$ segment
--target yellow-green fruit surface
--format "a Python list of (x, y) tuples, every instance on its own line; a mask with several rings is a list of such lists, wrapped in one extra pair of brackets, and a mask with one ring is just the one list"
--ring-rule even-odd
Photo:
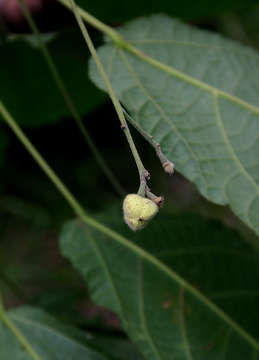
[(124, 220), (133, 231), (139, 230), (146, 226), (147, 223), (155, 216), (159, 209), (156, 203), (149, 199), (143, 197), (136, 194), (128, 194), (125, 198), (123, 204)]

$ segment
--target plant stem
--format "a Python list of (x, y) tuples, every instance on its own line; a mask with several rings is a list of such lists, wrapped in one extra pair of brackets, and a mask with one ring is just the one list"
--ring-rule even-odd
[(64, 184), (54, 171), (48, 164), (30, 141), (16, 122), (7, 110), (2, 102), (0, 100), (0, 113), (5, 121), (9, 126), (26, 149), (48, 177), (66, 200), (74, 211), (80, 220), (104, 234), (118, 240), (121, 244), (125, 240), (122, 236), (111, 229), (100, 223), (88, 215), (83, 208)]
[[(149, 56), (142, 51), (138, 49), (129, 42), (124, 39), (117, 31), (106, 25), (83, 9), (77, 6), (77, 10), (81, 15), (83, 19), (97, 29), (101, 31), (108, 36), (113, 40), (115, 44), (124, 49), (138, 58), (160, 70), (165, 72), (170, 75), (182, 80), (200, 89), (202, 89), (210, 93), (214, 96), (219, 96), (224, 99), (228, 100), (235, 104), (238, 104), (248, 110), (257, 115), (259, 115), (259, 110), (257, 106), (253, 105), (242, 99), (223, 90), (217, 88), (209, 84), (195, 78), (166, 64), (161, 62), (150, 56)], [(56, 0), (71, 10), (70, 0)]]
[(13, 334), (28, 353), (30, 355), (32, 359), (37, 360), (41, 360), (37, 353), (34, 350), (27, 340), (22, 334), (16, 327), (9, 319), (5, 312), (2, 299), (1, 292), (0, 295), (0, 319)]
[[(140, 178), (140, 182), (145, 182), (149, 175), (144, 166), (141, 160), (133, 140), (131, 134), (124, 116), (123, 110), (116, 96), (109, 80), (106, 74), (103, 66), (101, 62), (86, 28), (82, 20), (80, 12), (75, 4), (74, 0), (70, 0), (71, 8), (75, 15), (77, 21), (85, 40), (91, 54), (102, 77), (114, 106), (118, 116), (121, 123), (121, 126), (125, 133), (127, 139), (134, 158), (137, 166)], [(109, 31), (109, 34), (114, 34), (114, 30), (110, 28), (105, 26), (105, 32)], [(116, 39), (121, 35), (117, 34)], [(66, 3), (66, 1), (64, 2), (61, 3)]]
[(80, 116), (71, 98), (65, 85), (59, 72), (47, 47), (42, 39), (38, 28), (27, 6), (24, 2), (24, 0), (18, 0), (23, 11), (27, 21), (38, 41), (43, 55), (53, 77), (55, 82), (67, 105), (67, 107), (78, 126), (85, 140), (104, 173), (111, 183), (116, 191), (121, 195), (125, 195), (125, 192), (113, 173), (108, 166), (100, 153), (91, 138), (86, 128), (85, 128)]
[(161, 163), (165, 170), (165, 165), (172, 164), (172, 167), (174, 167), (174, 164), (168, 160), (168, 159), (164, 154), (161, 149), (161, 148), (160, 144), (156, 142), (153, 138), (153, 136), (148, 135), (137, 123), (126, 111), (126, 110), (123, 109), (124, 113), (125, 114), (127, 119), (136, 129), (146, 140), (146, 141), (150, 143), (150, 145), (154, 148), (159, 159)]
[[(109, 36), (113, 41), (119, 45), (123, 40), (122, 36), (115, 30), (109, 26), (108, 26), (90, 14), (86, 11), (77, 6), (76, 5), (77, 11), (80, 17), (81, 17), (91, 25), (102, 32)], [(66, 7), (71, 10), (72, 10), (73, 6), (73, 2), (72, 4), (70, 0), (56, 0), (58, 1)]]
[[(185, 289), (198, 301), (214, 313), (228, 326), (232, 328), (250, 344), (258, 350), (259, 346), (258, 342), (234, 321), (216, 305), (203, 294), (165, 264), (141, 247), (137, 246), (134, 242), (129, 241), (121, 235), (87, 215), (85, 211), (58, 177), (35, 148), (8, 112), (0, 100), (0, 113), (3, 117), (3, 118), (10, 127), (27, 150), (50, 179), (68, 202), (80, 219), (90, 226), (116, 241), (120, 245), (131, 251), (136, 255), (159, 269), (170, 279)], [(0, 293), (0, 317), (5, 321), (6, 317), (1, 299), (1, 291)], [(26, 341), (14, 326), (11, 327), (12, 328), (18, 332), (18, 336), (22, 341)], [(39, 360), (35, 356), (34, 359)], [(8, 320), (8, 326), (10, 323)]]
[(83, 209), (70, 192), (55, 173), (40, 154), (23, 132), (22, 130), (12, 117), (3, 104), (0, 100), (0, 112), (6, 122), (10, 127), (28, 151), (43, 170), (52, 181), (65, 198), (69, 203), (79, 217), (82, 218), (86, 215)]

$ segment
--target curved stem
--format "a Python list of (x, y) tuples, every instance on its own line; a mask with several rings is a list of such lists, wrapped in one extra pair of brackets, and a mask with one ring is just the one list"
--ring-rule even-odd
[[(18, 126), (1, 101), (0, 102), (0, 114), (2, 114), (3, 118), (38, 164), (54, 184), (68, 202), (75, 212), (85, 223), (113, 239), (118, 243), (150, 263), (154, 266), (159, 268), (170, 280), (175, 282), (181, 286), (199, 301), (216, 315), (228, 326), (232, 328), (252, 346), (258, 351), (259, 349), (259, 343), (249, 334), (242, 328), (228, 315), (198, 290), (180, 276), (165, 264), (142, 248), (138, 246), (133, 242), (129, 241), (121, 235), (87, 215), (85, 211), (55, 173), (50, 167)], [(0, 292), (0, 317), (3, 316), (4, 311)]]
[(111, 183), (116, 191), (121, 195), (125, 195), (125, 192), (113, 173), (106, 163), (102, 156), (95, 145), (83, 123), (79, 114), (71, 98), (59, 72), (47, 47), (42, 39), (38, 28), (28, 8), (24, 2), (24, 0), (18, 0), (23, 11), (27, 21), (38, 41), (43, 55), (53, 77), (55, 82), (67, 105), (67, 107), (78, 126), (85, 140), (104, 173)]
[(2, 102), (0, 100), (0, 112), (6, 122), (10, 127), (28, 151), (43, 170), (55, 185), (65, 198), (78, 216), (81, 218), (85, 218), (85, 211), (55, 173), (33, 145), (23, 132), (22, 130), (7, 110)]
[[(124, 39), (117, 31), (106, 25), (86, 11), (77, 6), (77, 10), (81, 15), (83, 19), (97, 29), (101, 31), (108, 36), (119, 46), (135, 56), (158, 69), (163, 71), (196, 87), (204, 90), (211, 93), (215, 96), (219, 96), (241, 106), (255, 114), (259, 115), (259, 110), (258, 106), (253, 105), (242, 99), (232, 94), (228, 93), (224, 90), (219, 89), (209, 84), (195, 78), (166, 64), (161, 62), (150, 56), (146, 54)], [(56, 0), (71, 10), (70, 0)]]
[(153, 136), (148, 135), (126, 111), (127, 110), (123, 109), (124, 114), (125, 114), (127, 119), (135, 128), (145, 139), (146, 141), (150, 143), (150, 145), (154, 148), (159, 159), (162, 165), (163, 165), (170, 162), (173, 166), (175, 165), (169, 161), (167, 157), (164, 154), (161, 149), (160, 144), (156, 142), (153, 138)]
[[(149, 175), (146, 170), (141, 160), (133, 140), (124, 115), (123, 110), (117, 98), (109, 80), (102, 64), (97, 53), (90, 37), (81, 17), (81, 12), (75, 4), (74, 0), (70, 0), (71, 8), (75, 15), (77, 21), (85, 40), (91, 54), (102, 77), (114, 106), (118, 116), (121, 123), (121, 126), (125, 133), (127, 139), (134, 158), (137, 166), (140, 178), (140, 182), (145, 180)], [(105, 26), (104, 30), (110, 34), (114, 34), (114, 30), (110, 28)], [(116, 39), (121, 36), (116, 32)], [(67, 2), (62, 0), (62, 4)], [(89, 14), (86, 15), (89, 17)], [(96, 23), (99, 24), (99, 22)]]
[[(78, 14), (81, 17), (91, 25), (103, 33), (104, 33), (110, 37), (113, 41), (119, 45), (119, 44), (123, 42), (123, 39), (121, 35), (115, 30), (109, 26), (108, 26), (96, 18), (86, 11), (77, 6), (76, 6)], [(69, 9), (72, 10), (73, 6), (73, 2), (72, 5), (70, 0), (56, 0), (58, 1), (63, 5)]]
[(119, 241), (124, 241), (122, 236), (111, 229), (100, 223), (88, 215), (80, 204), (69, 190), (64, 184), (54, 171), (48, 164), (42, 156), (30, 141), (24, 133), (20, 127), (15, 121), (4, 105), (0, 99), (0, 113), (5, 121), (9, 126), (20, 141), (36, 162), (41, 168), (62, 195), (66, 200), (74, 211), (78, 218), (88, 225), (105, 234)]
[(19, 342), (26, 350), (33, 360), (41, 360), (37, 353), (35, 351), (32, 347), (27, 340), (17, 328), (9, 319), (5, 312), (2, 299), (1, 292), (0, 295), (0, 319), (13, 334)]

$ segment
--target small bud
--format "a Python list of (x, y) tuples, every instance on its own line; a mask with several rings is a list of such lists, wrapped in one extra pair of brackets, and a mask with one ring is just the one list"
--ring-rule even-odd
[(158, 206), (159, 208), (163, 207), (164, 199), (164, 197), (162, 196), (158, 196), (160, 197), (156, 197), (153, 199), (153, 203), (154, 201)]
[(169, 173), (167, 174), (172, 175), (174, 172), (174, 164), (168, 160), (163, 163), (163, 167), (166, 173)]
[(136, 194), (130, 194), (125, 197), (123, 204), (124, 220), (133, 231), (139, 230), (146, 226), (149, 221), (155, 216), (159, 209), (156, 203), (151, 200)]

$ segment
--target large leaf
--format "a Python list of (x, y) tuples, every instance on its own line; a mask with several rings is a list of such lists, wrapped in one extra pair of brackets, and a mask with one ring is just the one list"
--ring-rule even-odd
[[(141, 51), (137, 54), (116, 48), (111, 42), (100, 48), (99, 54), (119, 98), (131, 113), (136, 123), (148, 134), (154, 137), (170, 160), (176, 164), (176, 169), (196, 184), (200, 192), (208, 199), (218, 204), (229, 204), (233, 211), (249, 226), (259, 233), (259, 141), (259, 55), (254, 50), (205, 31), (201, 31), (164, 16), (160, 15), (133, 21), (120, 30), (124, 38)], [(105, 88), (92, 62), (91, 77), (100, 88)]]
[(257, 344), (259, 315), (258, 310), (258, 286), (259, 280), (258, 255), (242, 242), (236, 233), (224, 228), (218, 223), (206, 222), (196, 217), (160, 217), (141, 232), (133, 233), (122, 224), (120, 215), (116, 212), (106, 220), (111, 225), (129, 237), (131, 241), (113, 233), (108, 236), (86, 227), (78, 221), (71, 221), (65, 225), (61, 238), (61, 250), (81, 272), (86, 280), (92, 297), (97, 304), (108, 308), (119, 315), (123, 327), (148, 360), (193, 360), (208, 360), (256, 359), (259, 351), (259, 342)]
[[(63, 326), (44, 312), (35, 308), (26, 307), (8, 311), (4, 317), (0, 314), (0, 360), (7, 360), (70, 360), (74, 359), (81, 360), (107, 360), (115, 358), (105, 355), (91, 347), (87, 341), (85, 335), (79, 331)], [(8, 322), (5, 321), (5, 316), (7, 316)]]
[[(33, 36), (19, 36), (8, 39), (5, 43), (0, 44), (0, 97), (1, 99), (17, 121), (23, 125), (32, 126), (40, 126), (59, 121), (65, 116), (71, 116), (66, 104), (55, 83), (38, 45)], [(84, 68), (88, 54), (84, 44), (79, 35), (75, 32), (68, 31), (48, 39), (45, 34), (44, 41), (48, 40), (47, 44), (57, 67), (72, 98), (80, 114), (85, 114), (93, 109), (103, 101), (104, 97), (91, 83), (84, 75)]]

